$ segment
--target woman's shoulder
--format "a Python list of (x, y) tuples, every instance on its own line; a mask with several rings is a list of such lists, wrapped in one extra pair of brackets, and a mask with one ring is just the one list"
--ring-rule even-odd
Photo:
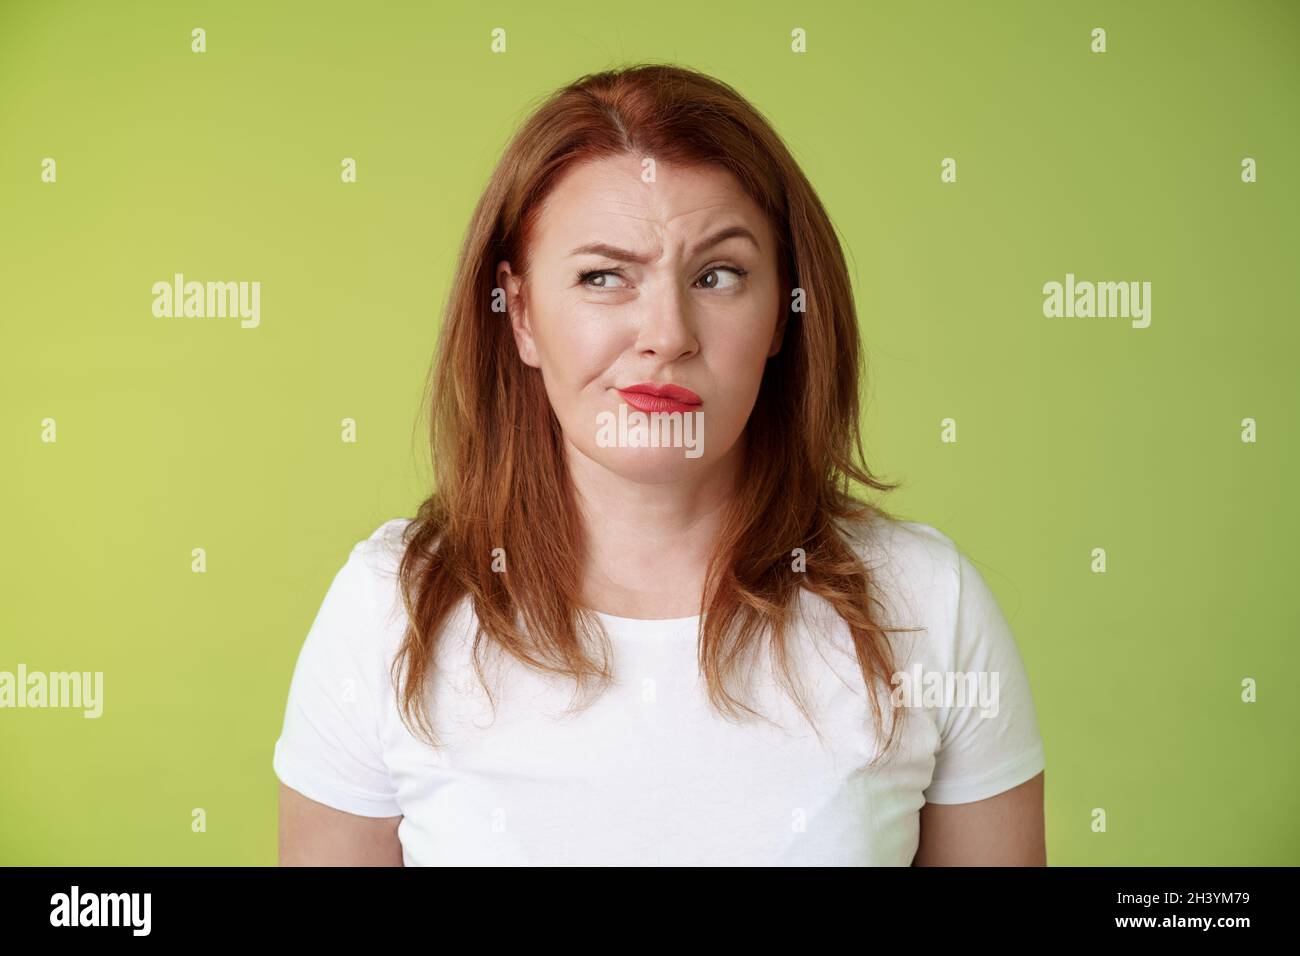
[(399, 517), (384, 521), (366, 537), (356, 542), (352, 548), (352, 557), (361, 561), (370, 572), (379, 575), (396, 575), (413, 529), (413, 518)]
[(960, 580), (962, 553), (954, 540), (938, 528), (927, 523), (891, 515), (873, 508), (864, 517), (839, 523), (844, 538), (874, 576), (884, 576), (913, 590), (955, 592)]
[(888, 610), (891, 623), (921, 627), (931, 638), (922, 648), (932, 661), (944, 661), (965, 671), (981, 662), (985, 670), (1001, 670), (1010, 675), (1021, 667), (1012, 628), (983, 571), (970, 555), (945, 532), (925, 522), (875, 514), (846, 530), (868, 570), (871, 584)]
[[(384, 521), (363, 538), (355, 539), (335, 581), (335, 587), (346, 591), (360, 607), (380, 616), (385, 625), (396, 623), (404, 611), (400, 593), (400, 568), (412, 528), (412, 518), (393, 518)], [(367, 618), (366, 627), (373, 627), (377, 620)], [(358, 631), (367, 629), (358, 624)]]

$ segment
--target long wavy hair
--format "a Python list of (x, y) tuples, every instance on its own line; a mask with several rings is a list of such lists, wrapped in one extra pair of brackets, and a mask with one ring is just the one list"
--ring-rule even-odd
[[(491, 644), (527, 666), (572, 679), (578, 691), (609, 683), (608, 642), (598, 617), (580, 604), (586, 538), (565, 462), (561, 431), (538, 371), (521, 362), (494, 281), (498, 261), (524, 262), (540, 205), (559, 176), (575, 163), (623, 153), (678, 164), (712, 164), (730, 170), (774, 224), (783, 292), (802, 290), (802, 309), (789, 294), (783, 347), (768, 362), (746, 430), (742, 486), (727, 510), (706, 573), (697, 654), (712, 706), (729, 718), (761, 715), (731, 691), (742, 658), (766, 638), (781, 683), (816, 727), (789, 674), (788, 627), (801, 587), (827, 600), (849, 628), (865, 688), (887, 687), (894, 667), (886, 631), (909, 630), (882, 625), (871, 573), (837, 524), (889, 513), (853, 497), (853, 483), (884, 492), (900, 486), (874, 477), (864, 460), (859, 429), (859, 384), (865, 368), (848, 270), (831, 221), (809, 182), (766, 119), (730, 86), (698, 72), (666, 64), (641, 64), (584, 76), (547, 97), (515, 133), (478, 202), (462, 246), (428, 383), (429, 437), (435, 488), (406, 529), (398, 579), (409, 622), (391, 671), (403, 722), (439, 747), (428, 700), (439, 632), (466, 597), (478, 621), (471, 656), (489, 700), (494, 698), (482, 671), (482, 652)], [(884, 742), (881, 755), (894, 744), (896, 723), (869, 691), (871, 719)], [(791, 570), (793, 549), (803, 548), (807, 570)], [(504, 574), (492, 566), (498, 548), (508, 557)], [(604, 639), (602, 656), (591, 652)]]

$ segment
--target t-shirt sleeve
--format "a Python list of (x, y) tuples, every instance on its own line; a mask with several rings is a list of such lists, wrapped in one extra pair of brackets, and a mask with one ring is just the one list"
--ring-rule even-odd
[(1045, 755), (1027, 675), (1011, 628), (986, 581), (964, 553), (958, 552), (958, 592), (953, 649), (953, 669), (959, 674), (974, 674), (986, 690), (961, 706), (949, 706), (939, 712), (940, 742), (931, 782), (924, 795), (928, 803), (955, 804), (977, 801), (999, 794), (1029, 780), (1045, 768)]
[(301, 648), (291, 680), (282, 731), (274, 747), (273, 768), (280, 781), (309, 798), (345, 812), (371, 817), (402, 816), (383, 756), (379, 730), (380, 696), (385, 686), (375, 594), (374, 572), (366, 563), (364, 540), (355, 546), (342, 568), (336, 573)]

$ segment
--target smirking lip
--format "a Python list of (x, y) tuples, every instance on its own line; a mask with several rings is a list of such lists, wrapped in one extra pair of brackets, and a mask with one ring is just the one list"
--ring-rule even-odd
[(653, 383), (642, 383), (617, 390), (622, 399), (630, 406), (644, 413), (694, 412), (700, 408), (702, 401), (696, 393), (681, 386), (669, 385), (657, 385)]

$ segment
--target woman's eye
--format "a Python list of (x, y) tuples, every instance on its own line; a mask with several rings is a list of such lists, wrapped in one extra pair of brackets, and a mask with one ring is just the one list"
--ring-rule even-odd
[[(742, 277), (748, 274), (745, 270), (733, 267), (719, 266), (706, 271), (699, 281), (703, 283), (705, 288), (714, 289), (721, 289), (732, 288), (739, 284)], [(720, 277), (724, 274), (730, 274), (732, 278), (729, 283), (724, 283)], [(707, 281), (710, 276), (714, 277), (712, 281)]]
[[(748, 272), (738, 267), (720, 266), (707, 270), (698, 281), (706, 289), (733, 289)], [(588, 270), (577, 273), (578, 284), (594, 289), (616, 289), (626, 286), (618, 284), (626, 281), (614, 270)]]
[(604, 289), (619, 288), (619, 286), (611, 283), (611, 279), (622, 279), (615, 272), (607, 270), (593, 270), (579, 273), (578, 278), (580, 284), (588, 286), (589, 288)]

